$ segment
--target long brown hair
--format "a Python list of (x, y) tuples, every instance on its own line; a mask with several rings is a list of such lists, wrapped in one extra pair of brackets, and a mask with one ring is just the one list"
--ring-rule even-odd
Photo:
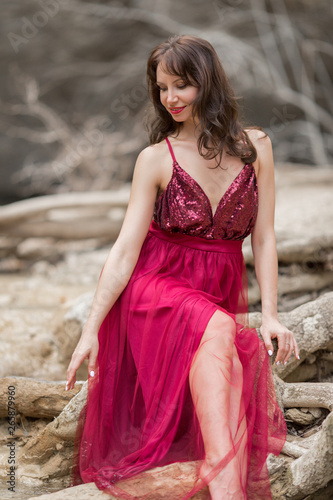
[[(149, 96), (155, 112), (153, 118), (148, 121), (147, 126), (149, 133), (150, 144), (160, 143), (166, 136), (180, 131), (182, 124), (175, 121), (160, 101), (160, 92), (156, 82), (156, 73), (158, 64), (162, 62), (164, 71), (182, 78), (185, 84), (192, 85), (198, 88), (198, 94), (193, 104), (193, 116), (197, 117), (201, 130), (198, 140), (198, 151), (206, 159), (218, 158), (218, 166), (221, 161), (223, 147), (227, 150), (230, 155), (238, 157), (247, 162), (254, 162), (257, 157), (257, 151), (239, 120), (238, 99), (235, 95), (216, 52), (212, 45), (207, 41), (198, 37), (187, 35), (178, 35), (170, 38), (152, 50), (147, 63), (147, 80)], [(254, 126), (248, 128), (263, 129)], [(204, 148), (207, 152), (203, 153)]]

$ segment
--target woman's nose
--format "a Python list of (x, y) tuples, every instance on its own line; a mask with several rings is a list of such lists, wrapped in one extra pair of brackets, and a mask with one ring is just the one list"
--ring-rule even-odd
[(173, 90), (169, 90), (171, 91), (168, 91), (167, 100), (168, 104), (172, 104), (176, 102), (177, 101), (177, 97), (174, 91)]

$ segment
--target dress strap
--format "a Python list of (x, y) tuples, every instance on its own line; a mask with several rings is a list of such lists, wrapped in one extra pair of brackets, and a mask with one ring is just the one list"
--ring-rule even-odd
[(169, 149), (170, 152), (174, 163), (175, 161), (176, 163), (176, 160), (172, 147), (168, 138), (166, 137), (165, 139), (168, 145)]

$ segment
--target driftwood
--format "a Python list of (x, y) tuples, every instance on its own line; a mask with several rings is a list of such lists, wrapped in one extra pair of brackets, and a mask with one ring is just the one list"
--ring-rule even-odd
[(68, 404), (58, 417), (51, 422), (41, 431), (27, 442), (18, 455), (18, 463), (20, 463), (20, 467), (18, 471), (18, 476), (20, 480), (30, 479), (47, 480), (57, 477), (57, 478), (68, 475), (72, 462), (73, 445), (78, 417), (87, 397), (87, 383), (85, 383), (80, 391)]
[(113, 191), (83, 192), (56, 194), (58, 195), (48, 195), (19, 201), (0, 207), (0, 227), (24, 221), (33, 217), (38, 217), (39, 219), (51, 210), (60, 209), (66, 210), (76, 208), (83, 208), (85, 212), (84, 215), (87, 215), (87, 207), (101, 207), (105, 209), (116, 207), (126, 208), (128, 202), (130, 186), (126, 183), (121, 189)]
[(14, 226), (8, 230), (8, 234), (12, 236), (27, 237), (43, 237), (47, 236), (57, 238), (71, 240), (75, 239), (98, 238), (103, 238), (108, 237), (109, 241), (115, 240), (119, 233), (122, 224), (118, 221), (111, 221), (106, 219), (94, 218), (92, 217), (87, 220), (72, 221), (74, 220), (60, 222), (54, 221), (31, 222)]
[(6, 377), (0, 379), (0, 417), (6, 417), (8, 414), (8, 387), (15, 387), (15, 410), (17, 414), (21, 414), (25, 416), (37, 418), (52, 418), (59, 415), (75, 394), (80, 392), (83, 382), (78, 382), (75, 387), (70, 393), (65, 390), (65, 382), (52, 382), (40, 381), (33, 379), (22, 377)]
[[(312, 237), (310, 233), (308, 237), (300, 237), (296, 239), (291, 238), (278, 240), (277, 243), (277, 249), (279, 262), (283, 264), (291, 264), (294, 262), (325, 262), (327, 259), (327, 253), (332, 251), (333, 247), (333, 233), (331, 234), (324, 234), (319, 237)], [(252, 251), (249, 245), (244, 250), (244, 256), (247, 263), (251, 265), (254, 264)]]
[(24, 200), (0, 207), (0, 232), (5, 233), (10, 238), (18, 237), (22, 238), (37, 237), (53, 237), (62, 240), (69, 240), (93, 238), (105, 238), (109, 241), (114, 241), (119, 233), (129, 197), (130, 186), (126, 183), (120, 190), (77, 193), (69, 193), (54, 195), (50, 195)]

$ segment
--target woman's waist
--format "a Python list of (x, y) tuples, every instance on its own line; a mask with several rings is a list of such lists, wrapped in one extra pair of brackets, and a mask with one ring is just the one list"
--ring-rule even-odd
[(230, 253), (242, 253), (242, 248), (243, 240), (210, 239), (197, 236), (189, 235), (179, 232), (173, 232), (163, 229), (153, 220), (152, 221), (149, 230), (150, 233), (160, 239), (173, 243), (204, 251)]

